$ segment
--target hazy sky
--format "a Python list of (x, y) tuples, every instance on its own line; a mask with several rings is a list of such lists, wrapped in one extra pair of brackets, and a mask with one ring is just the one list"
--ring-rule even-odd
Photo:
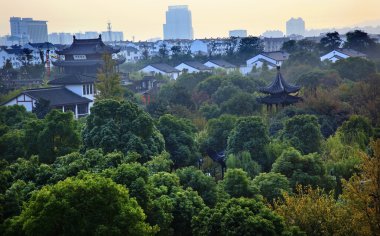
[(188, 5), (192, 13), (194, 33), (196, 38), (224, 36), (228, 36), (228, 30), (235, 29), (246, 29), (250, 35), (258, 35), (267, 30), (277, 29), (285, 31), (285, 22), (291, 17), (301, 17), (305, 20), (307, 29), (314, 28), (325, 28), (371, 24), (380, 24), (380, 0), (240, 0), (0, 0), (0, 35), (10, 34), (9, 17), (13, 16), (26, 17), (31, 17), (38, 20), (48, 20), (48, 32), (106, 31), (107, 22), (111, 21), (114, 31), (123, 31), (125, 39), (132, 39), (133, 35), (137, 40), (163, 36), (162, 30), (165, 19), (165, 12), (169, 5)]

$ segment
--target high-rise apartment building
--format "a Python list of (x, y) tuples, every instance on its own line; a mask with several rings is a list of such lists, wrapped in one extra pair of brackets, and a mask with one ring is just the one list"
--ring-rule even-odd
[(303, 19), (301, 18), (292, 18), (286, 22), (286, 33), (288, 36), (293, 35), (299, 35), (304, 36), (305, 34), (305, 23)]
[(193, 35), (192, 20), (191, 12), (186, 5), (180, 5), (178, 6), (169, 6), (166, 15), (166, 22), (163, 26), (164, 39), (193, 39)]
[(73, 35), (69, 33), (52, 33), (48, 35), (49, 42), (54, 44), (58, 44), (67, 45), (72, 43), (73, 41)]
[(28, 39), (26, 40), (32, 43), (40, 43), (47, 42), (48, 40), (48, 36), (47, 21), (34, 20), (30, 18), (11, 17), (10, 20), (11, 36), (17, 37), (21, 39)]

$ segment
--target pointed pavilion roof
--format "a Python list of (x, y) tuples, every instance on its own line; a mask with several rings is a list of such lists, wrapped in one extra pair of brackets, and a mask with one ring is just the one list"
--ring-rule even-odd
[(259, 88), (259, 91), (263, 93), (275, 95), (273, 94), (281, 94), (286, 93), (284, 94), (294, 93), (299, 91), (301, 87), (300, 86), (292, 85), (286, 82), (282, 76), (280, 71), (280, 67), (277, 67), (277, 75), (273, 82), (269, 85), (268, 86)]

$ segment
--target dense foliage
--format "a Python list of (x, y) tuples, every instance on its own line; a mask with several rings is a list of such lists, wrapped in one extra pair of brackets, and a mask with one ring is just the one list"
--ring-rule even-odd
[[(303, 98), (303, 102), (271, 111), (260, 104), (258, 88), (271, 82), (276, 72), (267, 68), (257, 69), (245, 76), (237, 72), (216, 71), (212, 73), (183, 74), (175, 81), (164, 80), (157, 93), (152, 93), (150, 105), (143, 104), (132, 93), (121, 93), (118, 86), (106, 90), (107, 81), (104, 72), (100, 88), (104, 95), (96, 99), (89, 116), (75, 120), (71, 112), (63, 113), (58, 110), (45, 111), (42, 102), (32, 114), (20, 106), (0, 106), (0, 235), (379, 235), (380, 203), (380, 154), (380, 75), (375, 53), (379, 45), (360, 32), (352, 32), (343, 46), (367, 53), (369, 58), (351, 58), (332, 63), (319, 62), (319, 56), (343, 43), (336, 33), (328, 34), (318, 43), (307, 40), (289, 41), (282, 47), (293, 55), (284, 63), (281, 71), (286, 80), (303, 86), (298, 95)], [(251, 37), (238, 44), (239, 51), (232, 51), (232, 43), (227, 54), (233, 59), (246, 57), (263, 49), (260, 39)], [(170, 61), (166, 50), (176, 52), (173, 60), (190, 59), (176, 48), (161, 47), (160, 61)]]

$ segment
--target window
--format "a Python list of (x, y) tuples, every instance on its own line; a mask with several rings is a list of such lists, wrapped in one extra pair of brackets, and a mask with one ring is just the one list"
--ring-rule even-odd
[(94, 93), (95, 91), (94, 86), (93, 84), (84, 84), (82, 90), (83, 88), (83, 95), (95, 94)]
[(86, 60), (86, 55), (75, 55), (73, 56), (74, 60)]

